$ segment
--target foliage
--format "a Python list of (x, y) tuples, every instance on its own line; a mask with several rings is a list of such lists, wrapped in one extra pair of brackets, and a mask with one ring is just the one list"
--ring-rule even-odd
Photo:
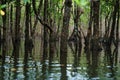
[(81, 24), (80, 25), (88, 26), (86, 25), (89, 25), (85, 23), (88, 23), (89, 19), (88, 20), (89, 16), (88, 18), (89, 14), (90, 8), (90, 1), (88, 0), (73, 0), (73, 4), (77, 4), (81, 9), (81, 11), (82, 9), (84, 13), (80, 16), (80, 20)]
[(1, 16), (5, 15), (5, 13), (2, 9), (6, 7), (5, 3), (4, 5), (0, 5), (0, 15), (3, 15)]
[(101, 14), (105, 15), (109, 15), (109, 14), (113, 9), (113, 4), (114, 4), (112, 0), (106, 1), (102, 0), (101, 3)]
[(30, 3), (30, 0), (23, 0), (23, 3), (27, 4), (25, 3)]
[(75, 3), (81, 7), (85, 7), (89, 2), (88, 0), (73, 0)]

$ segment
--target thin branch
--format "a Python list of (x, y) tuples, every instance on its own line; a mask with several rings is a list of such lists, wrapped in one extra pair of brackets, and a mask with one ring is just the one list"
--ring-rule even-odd
[(37, 10), (36, 9), (36, 5), (35, 7), (36, 3), (35, 2), (37, 1), (33, 0), (32, 0), (32, 4), (34, 13), (35, 13), (36, 17), (39, 21), (39, 22), (50, 30), (50, 32), (54, 32), (53, 31), (49, 25), (41, 19), (39, 15), (38, 14)]

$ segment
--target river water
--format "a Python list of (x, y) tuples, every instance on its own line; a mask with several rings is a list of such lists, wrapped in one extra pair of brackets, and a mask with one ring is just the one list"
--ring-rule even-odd
[[(113, 46), (112, 50), (103, 50), (99, 52), (84, 51), (86, 50), (82, 49), (81, 53), (73, 54), (71, 50), (69, 49), (66, 57), (60, 58), (60, 54), (59, 53), (55, 53), (54, 56), (50, 57), (45, 58), (39, 57), (42, 56), (38, 53), (32, 56), (35, 56), (33, 57), (24, 58), (23, 55), (16, 59), (8, 55), (5, 59), (5, 62), (2, 66), (2, 60), (0, 60), (0, 80), (120, 80), (120, 51), (118, 46), (118, 48), (114, 48)], [(23, 54), (22, 52), (21, 55)]]

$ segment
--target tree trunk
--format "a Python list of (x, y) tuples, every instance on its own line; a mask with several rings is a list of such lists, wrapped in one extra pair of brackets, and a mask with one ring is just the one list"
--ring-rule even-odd
[(93, 22), (94, 20), (93, 29), (93, 36), (94, 38), (98, 38), (99, 36), (99, 11), (100, 5), (100, 1), (99, 0), (97, 1), (93, 1)]
[[(3, 15), (2, 17), (3, 25), (3, 32), (2, 45), (2, 52), (3, 62), (5, 60), (5, 56), (7, 51), (6, 48), (7, 50), (7, 38), (6, 40), (7, 36), (7, 31), (6, 20), (6, 8), (3, 9), (3, 10), (5, 13), (4, 17)], [(2, 0), (2, 4), (6, 4), (6, 0)]]
[(88, 48), (90, 48), (90, 40), (92, 35), (92, 31), (93, 19), (92, 20), (93, 16), (93, 8), (92, 10), (93, 4), (91, 0), (90, 5), (90, 13), (89, 26), (87, 32), (87, 34), (85, 40), (85, 46), (86, 50)]
[(20, 0), (17, 0), (16, 3), (16, 7), (15, 20), (15, 29), (14, 33), (15, 31), (15, 36), (13, 48), (13, 55), (16, 59), (19, 55), (20, 43), (20, 23), (21, 13), (21, 9)]
[(99, 39), (98, 41), (99, 37), (99, 14), (100, 4), (100, 0), (96, 1), (92, 1), (93, 3), (93, 8), (92, 6), (93, 10), (93, 36), (91, 40), (91, 46), (90, 46), (92, 50), (97, 50), (95, 51), (101, 50), (101, 46), (99, 44)]
[[(1, 28), (0, 29), (0, 52), (1, 52), (2, 40)], [(0, 3), (1, 4), (2, 4), (1, 0)], [(0, 25), (0, 27), (2, 27), (2, 25)]]
[[(65, 0), (65, 7), (64, 11), (63, 24), (61, 34), (60, 48), (60, 58), (62, 58), (66, 56), (67, 56), (67, 49), (68, 35), (69, 34), (68, 31), (69, 27), (70, 15), (72, 3), (72, 0)], [(62, 64), (62, 61), (61, 62)]]
[(120, 1), (120, 0), (118, 0), (117, 8), (118, 6), (117, 13), (117, 17), (118, 15), (117, 20), (116, 33), (116, 40), (119, 41), (119, 25), (120, 21), (119, 23), (120, 19), (119, 21), (120, 17), (120, 9), (119, 11), (120, 7), (120, 3), (119, 5)]
[[(112, 22), (110, 35), (109, 41), (109, 45), (110, 47), (113, 41), (115, 44), (115, 28), (117, 24), (116, 25), (117, 20), (116, 22), (117, 16), (117, 11), (119, 10), (118, 5), (119, 7), (119, 0), (116, 0), (114, 5), (114, 9), (113, 13)], [(116, 44), (115, 45), (116, 47)]]
[(30, 15), (31, 11), (30, 13), (31, 9), (30, 6), (31, 8), (31, 4), (27, 3), (26, 6), (26, 15), (25, 28), (25, 53), (26, 55), (30, 54), (30, 57), (32, 53), (33, 43), (32, 39), (30, 37)]
[[(48, 56), (48, 29), (44, 24), (44, 32), (43, 36), (44, 34), (44, 38), (43, 51), (43, 56), (46, 57)], [(44, 22), (47, 22), (48, 24), (48, 9), (47, 11), (48, 7), (48, 0), (44, 0), (44, 18), (43, 16)]]
[(10, 32), (12, 40), (12, 44), (14, 45), (14, 38), (13, 25), (13, 5), (11, 3), (10, 12)]

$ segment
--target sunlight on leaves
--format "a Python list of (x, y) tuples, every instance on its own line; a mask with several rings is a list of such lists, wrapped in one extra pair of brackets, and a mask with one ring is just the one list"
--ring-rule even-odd
[(23, 0), (24, 3), (27, 4), (25, 3), (30, 3), (30, 0)]
[(82, 7), (87, 5), (88, 4), (88, 0), (74, 0), (76, 4)]
[(6, 13), (2, 10), (0, 10), (0, 15), (4, 16), (5, 14)]
[(6, 7), (6, 4), (2, 4), (4, 5), (0, 5), (0, 15), (4, 16), (5, 14), (5, 13), (2, 9)]

